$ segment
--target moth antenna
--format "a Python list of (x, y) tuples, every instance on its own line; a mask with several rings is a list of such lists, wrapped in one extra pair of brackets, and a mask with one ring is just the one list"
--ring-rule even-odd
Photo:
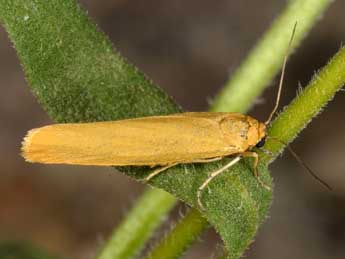
[(273, 109), (265, 123), (265, 125), (268, 125), (271, 121), (279, 105), (282, 88), (283, 84), (286, 66), (287, 62), (290, 52), (291, 46), (295, 33), (297, 25), (297, 21), (294, 25), (293, 29), (288, 46), (288, 47), (285, 54), (283, 63), (282, 70), (279, 83), (278, 91), (275, 105)]
[(328, 184), (318, 176), (314, 172), (297, 154), (288, 144), (276, 138), (271, 136), (267, 136), (267, 137), (276, 141), (286, 146), (288, 150), (291, 154), (297, 161), (300, 165), (306, 169), (313, 178), (326, 188), (331, 191), (332, 189), (330, 185)]

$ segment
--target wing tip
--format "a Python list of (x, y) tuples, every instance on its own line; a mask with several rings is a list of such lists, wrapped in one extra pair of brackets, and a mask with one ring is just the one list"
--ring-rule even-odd
[(30, 155), (31, 153), (31, 148), (33, 140), (33, 137), (39, 132), (40, 128), (34, 128), (36, 129), (29, 130), (26, 135), (23, 139), (21, 143), (21, 156), (26, 160), (24, 161), (32, 163), (36, 162), (32, 159)]

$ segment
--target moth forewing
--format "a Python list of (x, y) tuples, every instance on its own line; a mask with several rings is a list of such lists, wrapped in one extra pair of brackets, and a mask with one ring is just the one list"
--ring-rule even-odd
[(184, 113), (175, 115), (146, 117), (135, 119), (105, 122), (69, 124), (55, 124), (30, 131), (24, 140), (22, 150), (26, 161), (53, 164), (98, 165), (102, 166), (111, 165), (123, 166), (128, 165), (168, 165), (174, 163), (191, 163), (197, 160), (228, 156), (246, 151), (250, 146), (254, 145), (263, 134), (260, 124), (254, 118), (236, 113)]

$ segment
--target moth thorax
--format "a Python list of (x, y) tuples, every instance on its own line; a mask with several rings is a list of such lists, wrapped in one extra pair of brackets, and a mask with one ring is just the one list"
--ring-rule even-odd
[(230, 116), (221, 121), (220, 126), (222, 130), (222, 132), (226, 142), (229, 146), (233, 146), (242, 151), (248, 148), (248, 140), (249, 136), (248, 135), (250, 127), (250, 126), (247, 120), (246, 121), (246, 116), (242, 115), (243, 116)]
[(240, 150), (244, 151), (251, 147), (255, 146), (261, 139), (265, 137), (266, 133), (264, 124), (259, 122), (255, 119), (249, 116), (243, 115), (237, 115), (235, 116), (230, 116), (221, 121), (220, 125), (226, 142), (229, 146), (234, 146)]

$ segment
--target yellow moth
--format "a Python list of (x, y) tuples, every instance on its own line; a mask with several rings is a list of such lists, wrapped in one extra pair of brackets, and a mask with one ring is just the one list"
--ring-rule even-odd
[(262, 123), (249, 116), (237, 113), (211, 112), (192, 112), (161, 116), (156, 116), (105, 122), (61, 124), (51, 125), (29, 131), (23, 142), (22, 153), (27, 161), (40, 163), (55, 164), (95, 165), (104, 166), (161, 166), (146, 177), (146, 181), (172, 166), (187, 163), (205, 163), (218, 160), (228, 156), (235, 157), (232, 161), (211, 174), (199, 188), (197, 193), (198, 203), (202, 208), (201, 197), (202, 191), (212, 179), (239, 161), (243, 157), (254, 157), (254, 174), (263, 187), (270, 188), (258, 178), (257, 168), (258, 160), (258, 154), (251, 149), (255, 147), (263, 147), (266, 137), (266, 127), (270, 122), (278, 106), (287, 58), (286, 54), (284, 61), (276, 104), (267, 121)]
[(157, 116), (105, 122), (66, 124), (57, 124), (35, 129), (30, 131), (24, 141), (23, 148), (23, 154), (27, 161), (34, 162), (60, 164), (69, 164), (111, 166), (111, 165), (122, 166), (134, 165), (141, 166), (145, 165), (150, 166), (165, 166), (173, 164), (188, 163), (218, 157), (223, 157), (244, 152), (257, 144), (265, 135), (265, 125), (248, 116), (236, 113), (222, 113), (192, 112), (162, 116)]
[[(60, 124), (50, 125), (29, 131), (23, 142), (22, 153), (25, 159), (30, 162), (54, 164), (96, 165), (103, 166), (163, 166), (154, 171), (145, 179), (147, 180), (168, 168), (175, 165), (185, 163), (203, 163), (218, 160), (227, 156), (237, 156), (234, 160), (229, 164), (212, 174), (208, 180), (199, 188), (198, 200), (201, 207), (200, 197), (201, 192), (211, 179), (244, 156), (255, 157), (254, 172), (257, 177), (258, 154), (249, 150), (255, 146), (259, 147), (263, 146), (266, 135), (265, 131), (266, 125), (251, 117), (237, 113), (207, 112), (190, 112), (163, 116), (157, 116), (106, 122)], [(264, 186), (268, 187), (259, 180)]]

